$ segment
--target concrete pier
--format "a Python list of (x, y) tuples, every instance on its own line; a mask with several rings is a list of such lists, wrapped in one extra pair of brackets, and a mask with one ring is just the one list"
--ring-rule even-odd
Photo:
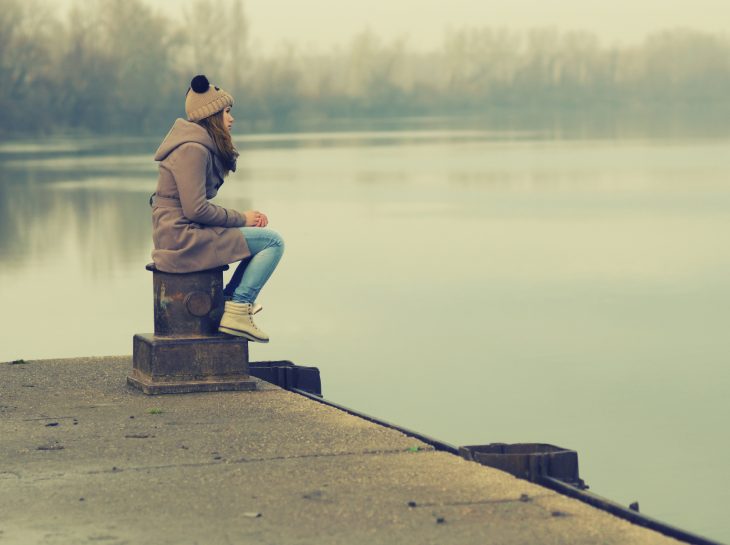
[(527, 544), (675, 544), (679, 542), (500, 471), (444, 453), (402, 434), (265, 383), (256, 391), (147, 396), (125, 385), (131, 357), (104, 357), (0, 364), (0, 544), (202, 544)]

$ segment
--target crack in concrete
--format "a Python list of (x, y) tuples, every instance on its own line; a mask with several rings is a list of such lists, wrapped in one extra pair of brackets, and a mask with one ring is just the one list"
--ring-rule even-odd
[(41, 417), (22, 419), (21, 421), (32, 421), (55, 420), (66, 420), (70, 419), (72, 420), (76, 420), (79, 418), (75, 416), (41, 416)]
[[(159, 470), (204, 467), (219, 465), (226, 465), (254, 463), (313, 458), (325, 458), (345, 456), (380, 455), (388, 455), (408, 453), (412, 454), (436, 452), (432, 449), (421, 449), (417, 452), (409, 450), (409, 448), (401, 449), (377, 450), (369, 450), (357, 452), (321, 453), (306, 454), (287, 456), (278, 456), (254, 458), (240, 458), (228, 460), (216, 460), (208, 462), (201, 462), (143, 466), (117, 467), (110, 469), (83, 471), (75, 474), (88, 475), (116, 474), (128, 471), (138, 471)], [(47, 480), (68, 475), (74, 475), (73, 471), (52, 476), (25, 476), (18, 474), (19, 479), (40, 480)]]
[(487, 500), (461, 501), (453, 502), (441, 502), (443, 503), (430, 502), (418, 503), (408, 506), (414, 509), (429, 507), (431, 508), (436, 507), (455, 506), (453, 507), (475, 505), (483, 505), (509, 503), (532, 503), (532, 499), (543, 498), (549, 498), (555, 494), (548, 493), (531, 495), (528, 500), (522, 499), (522, 497)]

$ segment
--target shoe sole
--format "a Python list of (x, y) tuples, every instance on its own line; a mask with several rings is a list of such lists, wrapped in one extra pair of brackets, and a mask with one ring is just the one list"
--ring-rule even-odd
[(265, 339), (259, 338), (242, 331), (232, 329), (225, 327), (219, 327), (218, 330), (224, 333), (235, 336), (242, 337), (254, 342), (264, 343), (268, 343), (270, 339)]

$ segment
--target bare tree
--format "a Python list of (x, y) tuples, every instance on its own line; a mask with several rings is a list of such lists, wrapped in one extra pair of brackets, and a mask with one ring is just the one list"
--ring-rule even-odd
[(184, 20), (184, 34), (187, 43), (181, 56), (180, 69), (187, 74), (208, 74), (212, 81), (219, 82), (236, 95), (248, 79), (251, 62), (248, 45), (249, 28), (242, 0), (195, 0), (186, 10)]

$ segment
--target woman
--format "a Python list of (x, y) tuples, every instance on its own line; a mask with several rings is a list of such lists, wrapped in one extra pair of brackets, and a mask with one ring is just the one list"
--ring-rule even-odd
[(255, 303), (257, 296), (279, 262), (285, 246), (279, 234), (267, 228), (268, 220), (266, 215), (256, 210), (241, 212), (212, 204), (207, 200), (215, 197), (226, 176), (235, 169), (238, 152), (233, 145), (230, 132), (234, 119), (230, 112), (234, 102), (232, 96), (216, 86), (211, 86), (205, 76), (199, 75), (192, 80), (185, 99), (186, 120), (177, 119), (155, 154), (155, 160), (159, 162), (159, 178), (153, 202), (153, 260), (158, 270), (174, 273), (201, 271), (241, 260), (224, 292), (227, 299), (218, 331), (260, 342), (268, 342), (269, 337), (254, 324), (252, 316), (263, 307)]

